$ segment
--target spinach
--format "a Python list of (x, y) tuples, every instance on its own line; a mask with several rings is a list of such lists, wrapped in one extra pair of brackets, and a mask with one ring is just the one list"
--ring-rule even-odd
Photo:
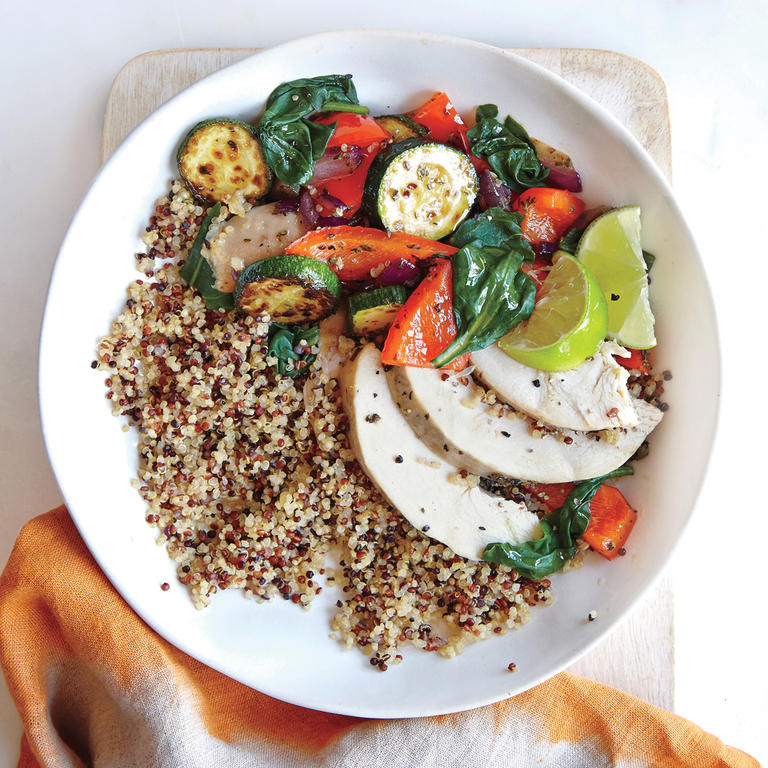
[(577, 552), (576, 540), (583, 535), (590, 521), (590, 503), (605, 480), (632, 474), (634, 470), (628, 466), (623, 466), (603, 476), (583, 481), (574, 487), (561, 507), (541, 520), (542, 537), (516, 546), (506, 543), (491, 543), (485, 547), (482, 557), (485, 561), (497, 563), (513, 568), (523, 577), (539, 579), (560, 570)]
[(273, 322), (270, 327), (268, 335), (268, 356), (278, 358), (274, 368), (281, 375), (294, 377), (306, 371), (307, 367), (315, 360), (316, 355), (310, 352), (296, 353), (295, 348), (303, 339), (311, 347), (316, 345), (319, 340), (319, 326), (313, 326), (307, 329), (297, 326), (290, 327), (280, 323)]
[(648, 271), (649, 273), (657, 257), (652, 253), (642, 249), (642, 254), (645, 264), (647, 273)]
[(579, 241), (584, 231), (584, 228), (572, 228), (561, 238), (557, 248), (571, 254), (575, 254)]
[(266, 162), (278, 178), (290, 186), (304, 184), (310, 180), (314, 171), (314, 161), (322, 156), (337, 124), (320, 125), (307, 119), (314, 113), (332, 111), (367, 113), (369, 108), (359, 105), (355, 88), (349, 75), (328, 75), (290, 81), (282, 84), (273, 90), (267, 100), (265, 112), (258, 125), (259, 138)]
[(443, 367), (462, 354), (490, 346), (520, 322), (528, 318), (533, 310), (536, 292), (535, 284), (527, 275), (519, 271), (523, 262), (534, 258), (532, 249), (519, 232), (522, 215), (503, 211), (499, 208), (490, 208), (476, 219), (462, 223), (450, 241), (461, 249), (453, 255), (453, 306), (457, 329), (457, 336), (431, 363), (436, 367)]
[(537, 151), (526, 130), (508, 115), (503, 124), (497, 120), (498, 106), (491, 104), (478, 106), (476, 113), (476, 125), (467, 132), (472, 154), (486, 158), (489, 164), (505, 185), (518, 193), (530, 187), (542, 186), (542, 182), (549, 176), (549, 170), (542, 165), (538, 158)]
[(202, 223), (184, 264), (180, 271), (180, 275), (188, 284), (199, 292), (208, 308), (214, 310), (230, 310), (235, 306), (232, 293), (221, 292), (215, 288), (215, 277), (212, 269), (206, 258), (201, 254), (212, 221), (220, 214), (221, 203), (216, 203), (208, 211)]
[(475, 218), (463, 222), (457, 229), (450, 241), (454, 247), (460, 248), (476, 240), (481, 242), (482, 246), (492, 246), (520, 251), (523, 255), (525, 261), (534, 262), (535, 254), (530, 244), (522, 237), (521, 228), (523, 214), (515, 212), (510, 212), (498, 207), (488, 209)]

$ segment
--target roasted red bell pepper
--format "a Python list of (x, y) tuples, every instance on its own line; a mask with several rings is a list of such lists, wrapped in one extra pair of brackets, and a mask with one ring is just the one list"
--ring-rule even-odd
[(631, 354), (627, 357), (614, 356), (615, 360), (624, 367), (630, 370), (634, 370), (646, 374), (651, 373), (651, 367), (648, 360), (648, 354), (646, 350), (627, 349)]
[[(624, 546), (637, 518), (637, 514), (618, 489), (612, 486), (602, 485), (590, 503), (590, 521), (582, 538), (594, 550), (607, 559), (612, 560), (619, 554), (619, 550)], [(551, 484), (533, 483), (524, 483), (523, 489), (543, 502), (551, 512), (560, 508), (575, 485), (574, 483), (555, 483)]]
[(513, 210), (525, 214), (520, 228), (523, 235), (534, 248), (544, 243), (558, 243), (563, 234), (567, 231), (584, 210), (585, 206), (584, 202), (571, 192), (552, 188), (532, 188), (522, 192), (513, 205)]
[(337, 124), (327, 146), (331, 148), (340, 146), (344, 144), (357, 146), (366, 151), (372, 146), (390, 138), (389, 134), (371, 116), (345, 112), (331, 112), (313, 118), (313, 122), (323, 125)]
[[(369, 168), (378, 152), (369, 152), (359, 166), (350, 174), (334, 179), (325, 180), (319, 189), (320, 194), (318, 201), (322, 208), (322, 215), (329, 216), (343, 215), (348, 218), (358, 211), (362, 204), (363, 191)], [(322, 194), (324, 192), (332, 198), (340, 201), (344, 207), (340, 214), (336, 209), (336, 206), (332, 200)]]
[(407, 114), (412, 119), (427, 128), (432, 138), (439, 142), (454, 144), (465, 152), (469, 153), (469, 143), (467, 137), (467, 127), (446, 94), (442, 92), (437, 92), (423, 105)]
[[(363, 190), (368, 170), (375, 157), (391, 136), (370, 116), (343, 112), (332, 112), (313, 118), (315, 123), (326, 125), (336, 122), (336, 127), (327, 148), (335, 148), (343, 145), (360, 147), (364, 154), (364, 159), (354, 171), (338, 178), (324, 180), (318, 190), (317, 204), (321, 206), (323, 215), (331, 216), (338, 215), (351, 216), (361, 207)], [(340, 201), (345, 209), (339, 213), (333, 200), (329, 200), (328, 196)]]
[(370, 280), (382, 266), (401, 258), (415, 264), (437, 258), (447, 258), (456, 252), (456, 248), (442, 243), (402, 233), (390, 233), (374, 228), (348, 226), (337, 226), (317, 229), (309, 232), (286, 247), (286, 253), (305, 256), (325, 261), (344, 282)]
[[(390, 328), (382, 352), (382, 363), (392, 365), (408, 365), (418, 367), (432, 367), (431, 360), (444, 350), (455, 337), (457, 332), (453, 310), (452, 293), (452, 263), (446, 258), (431, 266), (426, 276), (409, 297), (398, 313)], [(469, 355), (462, 355), (445, 367), (457, 371), (465, 369), (469, 362)]]
[(588, 544), (598, 553), (610, 561), (619, 555), (637, 519), (637, 514), (617, 488), (603, 484), (590, 503), (590, 522), (582, 538)]

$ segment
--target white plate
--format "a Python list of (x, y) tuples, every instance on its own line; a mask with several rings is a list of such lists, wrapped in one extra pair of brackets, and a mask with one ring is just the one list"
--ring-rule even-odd
[[(146, 622), (176, 646), (219, 671), (274, 697), (315, 709), (373, 717), (420, 716), (468, 709), (508, 697), (552, 676), (579, 657), (616, 625), (661, 571), (688, 520), (705, 471), (715, 426), (719, 388), (719, 355), (713, 304), (696, 248), (666, 182), (641, 147), (618, 122), (581, 93), (543, 69), (502, 50), (468, 41), (423, 34), (369, 31), (348, 31), (314, 36), (269, 49), (209, 77), (177, 96), (144, 121), (125, 141), (101, 171), (82, 204), (63, 243), (53, 275), (42, 329), (39, 388), (43, 428), (51, 463), (71, 513), (90, 550), (120, 593)], [(652, 299), (660, 342), (656, 365), (675, 371), (665, 396), (671, 407), (653, 438), (651, 455), (624, 486), (641, 513), (631, 540), (631, 554), (610, 563), (591, 555), (582, 569), (552, 579), (558, 600), (552, 607), (533, 609), (531, 622), (522, 630), (469, 647), (462, 656), (449, 661), (417, 650), (406, 651), (405, 662), (384, 674), (373, 671), (366, 657), (330, 639), (328, 622), (337, 596), (328, 588), (308, 613), (282, 601), (259, 605), (236, 592), (219, 593), (208, 610), (196, 612), (144, 517), (146, 508), (129, 482), (136, 470), (135, 437), (121, 430), (104, 397), (103, 375), (90, 369), (97, 342), (123, 304), (126, 285), (137, 277), (133, 256), (156, 197), (163, 194), (175, 171), (172, 159), (179, 137), (198, 119), (221, 114), (249, 119), (258, 115), (270, 90), (285, 80), (334, 72), (353, 73), (360, 100), (376, 113), (410, 108), (437, 88), (447, 91), (461, 112), (470, 116), (476, 105), (491, 101), (523, 123), (532, 134), (569, 153), (584, 176), (586, 203), (641, 204), (644, 246), (659, 257), (653, 269)], [(585, 621), (592, 608), (599, 612), (599, 621)], [(506, 671), (510, 660), (518, 664), (516, 675)], [(163, 580), (173, 585), (167, 593), (158, 588)]]

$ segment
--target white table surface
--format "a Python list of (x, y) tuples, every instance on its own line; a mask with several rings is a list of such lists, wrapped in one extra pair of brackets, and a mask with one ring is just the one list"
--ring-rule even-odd
[[(43, 0), (34, 4), (0, 0), (0, 81), (3, 97), (0, 137), (0, 193), (6, 228), (0, 308), (0, 519), (5, 535), (0, 543), (0, 563), (5, 563), (17, 531), (26, 520), (58, 504), (61, 499), (43, 447), (37, 410), (36, 387), (38, 333), (51, 267), (68, 224), (98, 168), (101, 123), (110, 82), (126, 60), (148, 50), (181, 47), (269, 45), (315, 31), (368, 25), (455, 34), (506, 47), (585, 47), (611, 49), (638, 57), (655, 67), (667, 81), (671, 106), (674, 176), (676, 192), (700, 245), (717, 304), (723, 350), (724, 384), (720, 426), (709, 473), (693, 519), (671, 565), (676, 594), (676, 712), (768, 763), (768, 666), (766, 662), (765, 560), (768, 507), (763, 491), (768, 457), (765, 436), (768, 425), (761, 373), (768, 370), (764, 349), (768, 249), (766, 183), (768, 176), (768, 4), (763, 0), (603, 0), (587, 3), (553, 0), (537, 4), (492, 0), (471, 4), (461, 0), (317, 3), (312, 0), (294, 0), (283, 5), (255, 0), (230, 0), (222, 7), (198, 0), (139, 0), (119, 4), (87, 0), (65, 3)], [(15, 765), (21, 728), (9, 695), (0, 684), (0, 765)]]

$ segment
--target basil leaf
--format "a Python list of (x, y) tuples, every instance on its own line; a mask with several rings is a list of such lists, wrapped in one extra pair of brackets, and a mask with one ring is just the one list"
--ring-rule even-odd
[(316, 354), (310, 352), (296, 353), (295, 348), (303, 339), (311, 347), (316, 345), (319, 340), (319, 326), (313, 326), (307, 329), (298, 326), (290, 327), (280, 323), (273, 322), (270, 327), (268, 335), (268, 356), (278, 358), (274, 368), (281, 375), (294, 377), (306, 371), (307, 367), (315, 360)]
[(561, 238), (557, 248), (571, 254), (575, 254), (579, 241), (584, 231), (584, 228), (572, 228)]
[(578, 549), (576, 542), (585, 532), (590, 520), (590, 503), (601, 486), (607, 479), (634, 474), (631, 466), (622, 466), (611, 472), (599, 477), (583, 481), (575, 486), (562, 506), (541, 520), (542, 537), (519, 545), (512, 545), (508, 543), (493, 543), (486, 546), (482, 556), (482, 560), (501, 564), (513, 568), (523, 577), (539, 579), (562, 569), (566, 562), (574, 557)]
[(533, 251), (520, 232), (521, 215), (504, 211), (500, 208), (490, 208), (477, 218), (462, 223), (450, 241), (461, 249), (453, 255), (453, 306), (457, 329), (457, 336), (431, 363), (436, 367), (443, 367), (462, 354), (488, 347), (529, 316), (534, 306), (536, 291), (534, 282), (525, 274), (519, 271), (524, 260), (533, 260)]
[(230, 310), (235, 306), (232, 293), (221, 292), (215, 288), (215, 277), (212, 269), (207, 259), (203, 256), (202, 251), (211, 223), (220, 214), (221, 204), (217, 203), (209, 209), (201, 224), (200, 228), (188, 254), (186, 261), (179, 274), (188, 284), (199, 292), (208, 308), (214, 310)]
[(324, 152), (337, 124), (320, 125), (309, 120), (310, 116), (318, 112), (336, 111), (366, 113), (370, 110), (366, 107), (359, 105), (355, 88), (349, 75), (329, 75), (299, 79), (281, 84), (268, 97), (265, 111), (258, 125), (259, 138), (266, 162), (278, 178), (290, 186), (304, 184), (310, 180), (314, 171), (314, 163)]
[(548, 177), (550, 171), (539, 162), (536, 149), (525, 129), (508, 115), (503, 124), (497, 120), (498, 106), (491, 104), (478, 106), (476, 113), (476, 125), (467, 132), (472, 154), (481, 157), (485, 157), (493, 170), (507, 187), (518, 193), (530, 187), (543, 186), (542, 182)]

